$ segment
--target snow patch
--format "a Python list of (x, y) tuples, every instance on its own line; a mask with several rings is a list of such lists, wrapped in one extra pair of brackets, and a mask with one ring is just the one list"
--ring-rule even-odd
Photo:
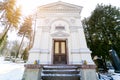
[(24, 72), (24, 64), (22, 63), (16, 64), (18, 63), (13, 63), (9, 61), (4, 61), (4, 57), (0, 57), (0, 69), (1, 67), (0, 72), (0, 80), (21, 80)]

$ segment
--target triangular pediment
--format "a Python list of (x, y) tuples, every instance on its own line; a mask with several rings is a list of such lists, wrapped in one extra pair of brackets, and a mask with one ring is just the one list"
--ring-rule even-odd
[(69, 10), (77, 10), (81, 11), (82, 10), (82, 6), (78, 6), (73, 4), (66, 3), (66, 2), (59, 1), (57, 2), (52, 3), (42, 6), (39, 7), (40, 10), (54, 10), (52, 9), (57, 10), (64, 10), (62, 9), (66, 10), (64, 9)]

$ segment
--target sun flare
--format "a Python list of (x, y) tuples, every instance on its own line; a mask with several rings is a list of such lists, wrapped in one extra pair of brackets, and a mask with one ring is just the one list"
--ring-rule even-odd
[(36, 2), (36, 0), (17, 0), (17, 4), (21, 7), (22, 14), (25, 16), (28, 15), (33, 12), (38, 5), (39, 3)]

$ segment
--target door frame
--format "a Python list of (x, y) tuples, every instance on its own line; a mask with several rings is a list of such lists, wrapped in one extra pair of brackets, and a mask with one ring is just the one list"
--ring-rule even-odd
[(65, 41), (66, 45), (66, 64), (64, 65), (67, 65), (69, 61), (68, 60), (68, 40), (66, 39), (53, 39), (52, 42), (52, 64), (55, 65), (54, 62), (54, 42), (57, 41)]

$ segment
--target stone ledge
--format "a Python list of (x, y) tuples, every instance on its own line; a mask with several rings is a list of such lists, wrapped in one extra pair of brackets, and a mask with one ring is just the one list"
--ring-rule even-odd
[[(54, 65), (47, 65), (35, 64), (25, 64), (24, 67), (28, 69), (39, 69), (43, 67), (44, 66), (56, 66)], [(77, 66), (82, 69), (95, 69), (96, 67), (96, 65), (66, 65), (69, 66)], [(62, 66), (62, 65), (61, 64), (61, 66)]]
[(42, 68), (42, 65), (36, 64), (25, 64), (24, 67), (28, 69), (38, 69)]
[(96, 67), (96, 65), (81, 65), (81, 68), (84, 69), (95, 69)]

